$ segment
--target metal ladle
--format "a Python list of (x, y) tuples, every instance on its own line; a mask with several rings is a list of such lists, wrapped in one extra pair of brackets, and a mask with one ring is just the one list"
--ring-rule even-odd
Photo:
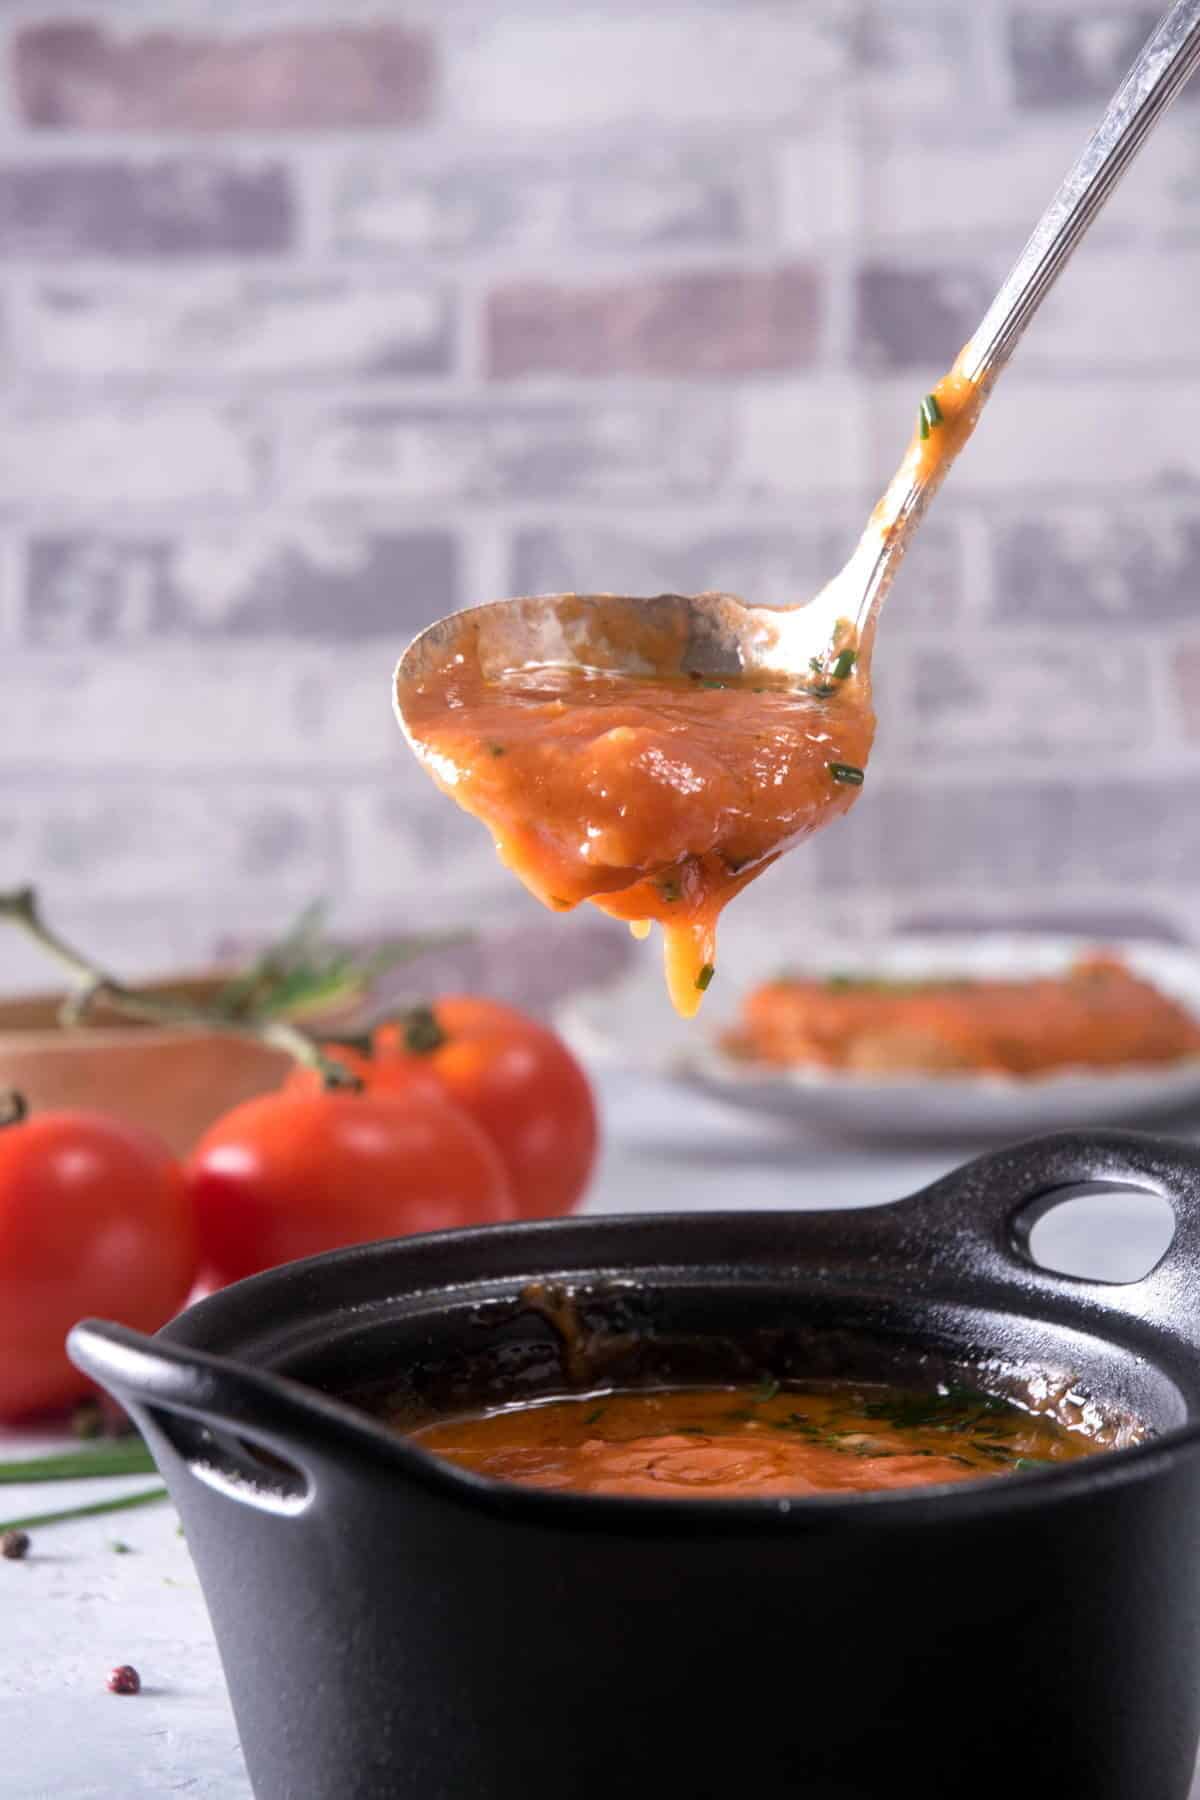
[[(827, 671), (842, 645), (853, 644), (864, 663), (869, 655), (879, 611), (897, 567), (952, 457), (929, 467), (916, 437), (844, 568), (815, 597), (790, 607), (756, 607), (724, 592), (635, 598), (604, 594), (523, 597), (472, 607), (429, 626), (412, 641), (396, 670), (395, 702), (398, 718), (412, 743), (405, 707), (415, 685), (455, 656), (476, 662), (486, 680), (534, 667), (583, 668), (639, 675), (724, 674), (762, 670), (789, 672)], [(1177, 0), (1152, 34), (954, 367), (975, 388), (975, 403), (958, 447), (969, 433), (979, 408), (1054, 281), (1154, 125), (1200, 61), (1200, 0)]]

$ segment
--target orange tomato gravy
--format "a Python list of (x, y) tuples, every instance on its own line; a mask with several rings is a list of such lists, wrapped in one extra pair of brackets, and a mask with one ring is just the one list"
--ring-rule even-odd
[(664, 926), (668, 986), (675, 1006), (686, 1017), (695, 1012), (716, 966), (716, 920), (727, 902), (792, 845), (850, 808), (860, 789), (874, 729), (868, 673), (853, 666), (841, 680), (811, 676), (802, 682), (769, 677), (642, 678), (555, 668), (524, 669), (491, 681), (452, 658), (418, 686), (406, 705), (406, 722), (423, 761), (441, 787), (491, 829), (502, 859), (549, 908), (566, 912), (586, 899), (645, 934), (652, 920)]
[[(514, 669), (488, 679), (454, 651), (405, 698), (405, 724), (420, 759), (442, 788), (491, 829), (501, 858), (547, 907), (567, 912), (586, 899), (645, 936), (654, 920), (664, 928), (667, 981), (672, 1000), (683, 1016), (694, 1015), (715, 970), (716, 922), (725, 905), (784, 851), (850, 808), (860, 789), (874, 731), (869, 672), (873, 617), (861, 644), (843, 620), (828, 651), (792, 679), (752, 674), (710, 678), (632, 677), (554, 667)], [(917, 426), (896, 476), (876, 508), (868, 530), (878, 543), (892, 540), (911, 484), (921, 484), (923, 507), (974, 430), (988, 390), (964, 371), (970, 346), (921, 403)], [(667, 644), (662, 667), (677, 667), (678, 645)]]
[(720, 1498), (854, 1492), (969, 1481), (1015, 1473), (1092, 1454), (1105, 1447), (1095, 1436), (1000, 1398), (959, 1388), (924, 1394), (886, 1386), (820, 1383), (797, 1388), (693, 1389), (630, 1392), (547, 1401), (424, 1426), (408, 1434), (422, 1447), (474, 1473), (539, 1489), (674, 1498)]
[(1166, 1063), (1200, 1054), (1200, 1022), (1115, 957), (1099, 954), (1080, 960), (1064, 974), (1020, 980), (955, 979), (903, 982), (836, 976), (824, 979), (782, 976), (757, 988), (746, 997), (738, 1025), (722, 1039), (727, 1052), (740, 1059), (776, 1066), (814, 1066), (864, 1073), (991, 1073), (1031, 1077), (1053, 1069)]

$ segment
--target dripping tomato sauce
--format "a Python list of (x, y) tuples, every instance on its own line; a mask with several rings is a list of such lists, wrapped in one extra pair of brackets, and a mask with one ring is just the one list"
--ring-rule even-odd
[(716, 924), (723, 907), (786, 849), (850, 808), (860, 789), (874, 731), (868, 674), (849, 654), (839, 658), (840, 677), (783, 678), (770, 675), (640, 677), (559, 667), (527, 668), (486, 677), (469, 661), (449, 654), (441, 666), (425, 674), (406, 703), (406, 727), (422, 761), (441, 787), (491, 830), (503, 862), (551, 909), (564, 912), (588, 900), (644, 935), (653, 920), (664, 926), (668, 986), (675, 1006), (686, 1017), (695, 1012), (716, 968)]
[(428, 1424), (406, 1433), (422, 1447), (475, 1474), (546, 1490), (637, 1496), (719, 1498), (889, 1490), (1010, 1475), (1083, 1457), (1139, 1435), (1131, 1422), (1109, 1435), (996, 1396), (952, 1386), (931, 1394), (885, 1385), (826, 1382), (793, 1387), (651, 1390), (554, 1399)]

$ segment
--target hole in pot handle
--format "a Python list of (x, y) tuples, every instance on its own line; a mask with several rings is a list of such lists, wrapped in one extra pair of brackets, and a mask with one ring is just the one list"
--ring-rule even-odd
[(976, 1159), (893, 1208), (913, 1260), (921, 1254), (983, 1274), (993, 1273), (1010, 1279), (1016, 1269), (1026, 1281), (1052, 1288), (1098, 1285), (1093, 1278), (1057, 1271), (1038, 1262), (1029, 1248), (1034, 1225), (1074, 1190), (1105, 1188), (1139, 1189), (1167, 1200), (1174, 1216), (1174, 1236), (1153, 1266), (1131, 1282), (1104, 1283), (1106, 1299), (1141, 1313), (1157, 1313), (1180, 1322), (1187, 1315), (1200, 1320), (1200, 1146), (1132, 1131), (1105, 1130), (1085, 1133), (1061, 1133), (1030, 1139)]
[(1142, 1183), (1133, 1186), (1123, 1183), (1093, 1181), (1080, 1186), (1056, 1190), (1029, 1205), (1013, 1223), (1018, 1247), (1039, 1269), (1098, 1282), (1132, 1286), (1141, 1281), (1159, 1264), (1174, 1239), (1177, 1224), (1171, 1203), (1161, 1192)]
[(178, 1503), (180, 1482), (185, 1474), (261, 1510), (285, 1514), (302, 1512), (327, 1473), (365, 1447), (355, 1442), (363, 1428), (336, 1403), (285, 1378), (105, 1321), (85, 1320), (73, 1327), (66, 1344), (72, 1362), (111, 1393), (135, 1420)]

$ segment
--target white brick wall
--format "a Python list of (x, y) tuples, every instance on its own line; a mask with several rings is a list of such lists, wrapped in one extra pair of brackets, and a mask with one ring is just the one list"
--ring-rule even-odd
[[(109, 0), (84, 8), (25, 0), (0, 14), (0, 553), (0, 882), (37, 879), (68, 928), (129, 969), (204, 956), (220, 937), (260, 932), (318, 893), (357, 923), (539, 916), (499, 868), (484, 834), (424, 782), (389, 719), (389, 670), (406, 638), (440, 611), (520, 586), (730, 587), (765, 600), (795, 599), (834, 571), (900, 451), (921, 394), (955, 352), (1084, 138), (1153, 6), (1061, 0), (809, 0), (618, 0), (567, 8), (541, 0), (412, 0), (402, 19), (363, 0), (258, 0), (245, 16), (213, 0)], [(1034, 328), (903, 570), (880, 637), (880, 746), (869, 791), (850, 817), (770, 875), (751, 903), (778, 922), (837, 898), (847, 924), (935, 915), (1139, 916), (1200, 930), (1200, 606), (1200, 83), (1163, 124)], [(0, 987), (35, 978), (27, 954), (0, 940)]]

